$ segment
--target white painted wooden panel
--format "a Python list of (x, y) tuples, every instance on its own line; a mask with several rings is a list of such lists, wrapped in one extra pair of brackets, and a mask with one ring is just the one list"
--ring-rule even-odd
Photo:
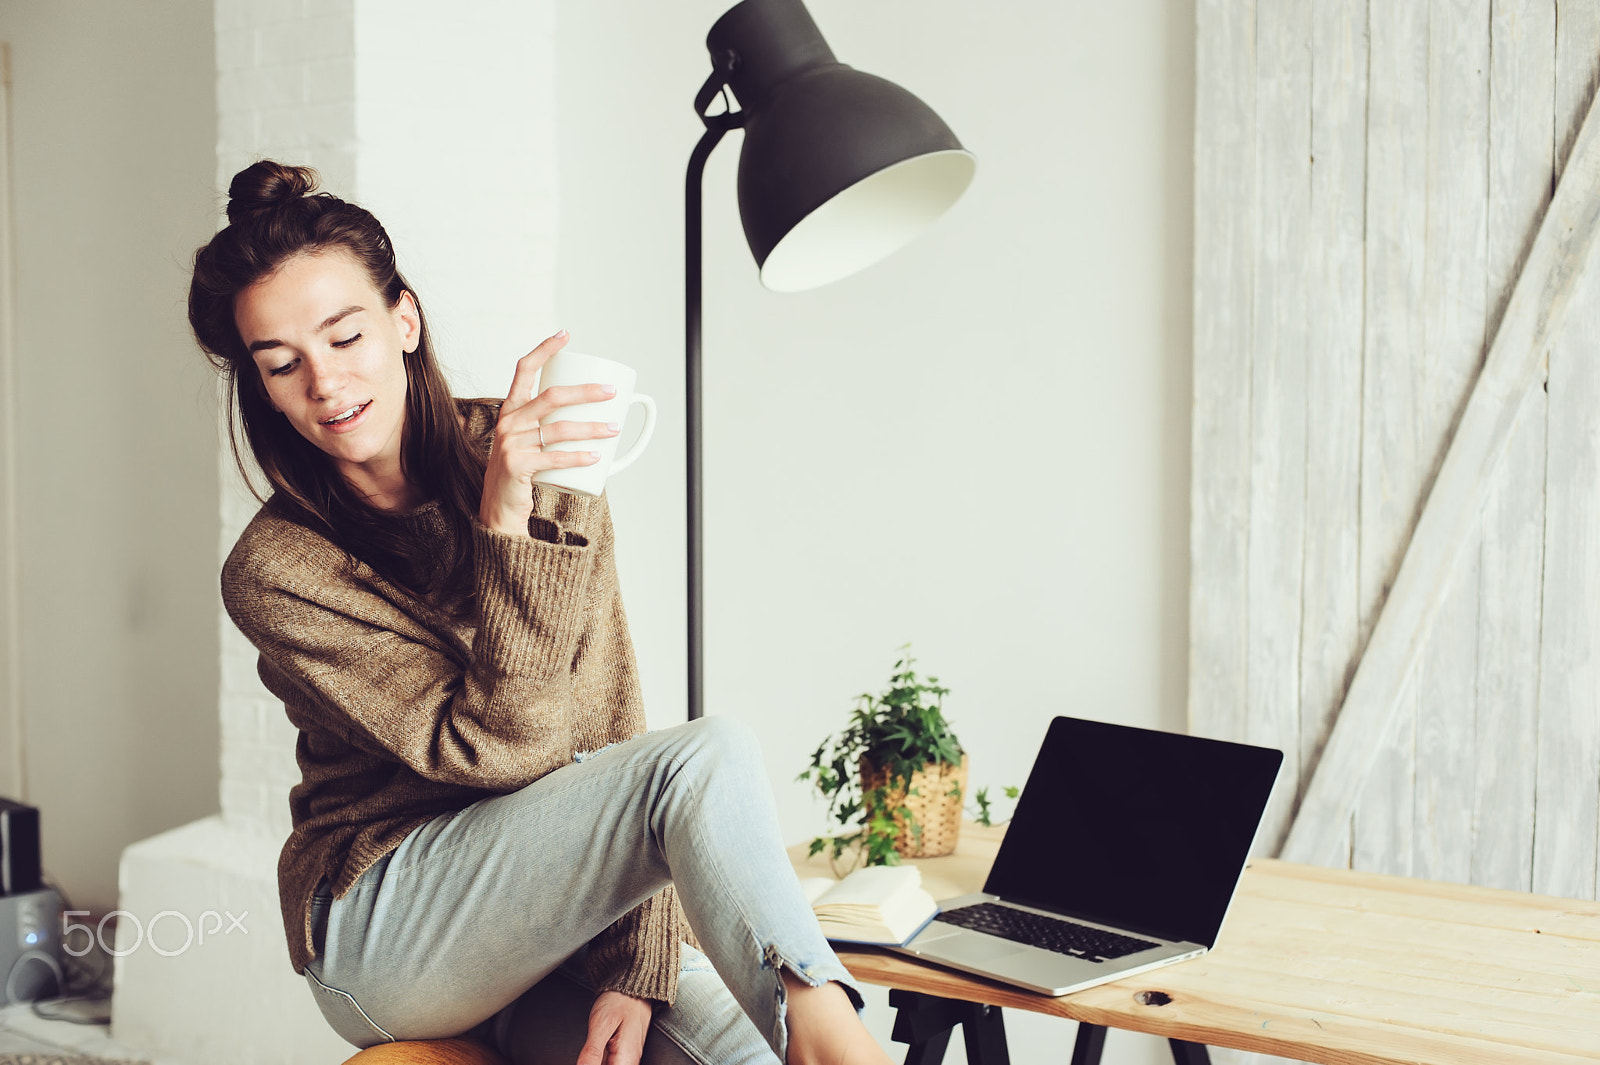
[[(1191, 724), (1195, 731), (1285, 747), (1315, 830), (1295, 824), (1292, 855), (1390, 871), (1593, 896), (1600, 868), (1600, 285), (1583, 274), (1596, 220), (1582, 185), (1600, 186), (1600, 160), (1567, 192), (1503, 338), (1496, 332), (1549, 200), (1553, 174), (1587, 112), (1600, 64), (1600, 0), (1450, 0), (1397, 4), (1350, 0), (1241, 4), (1198, 3)], [(1355, 727), (1323, 744), (1342, 698)], [(1499, 369), (1477, 381), (1487, 338), (1494, 337)], [(1282, 795), (1269, 815), (1269, 846), (1288, 819)], [(1373, 632), (1398, 577), (1391, 631)], [(1550, 349), (1550, 394), (1537, 387)], [(1439, 501), (1421, 521), (1437, 473)], [(1355, 810), (1341, 839), (1337, 809)]]
[[(1596, 496), (1600, 474), (1600, 417), (1600, 280), (1591, 276), (1574, 297), (1573, 310), (1550, 352), (1547, 454), (1543, 631), (1540, 682), (1533, 890), (1563, 896), (1595, 897), (1597, 816), (1596, 766), (1600, 764), (1600, 670), (1595, 643), (1600, 634), (1600, 513)], [(1586, 1), (1558, 4), (1555, 97), (1558, 157), (1566, 160), (1577, 122), (1593, 98), (1600, 57), (1600, 4)]]
[(1194, 258), (1195, 262), (1191, 555), (1206, 562), (1191, 574), (1190, 729), (1196, 734), (1227, 738), (1244, 736), (1247, 699), (1247, 574), (1250, 460), (1250, 379), (1255, 240), (1255, 5), (1250, 1), (1199, 0), (1197, 16), (1197, 88)]
[[(1429, 487), (1449, 445), (1453, 429), (1480, 369), (1485, 348), (1487, 175), (1489, 135), (1490, 0), (1432, 0), (1429, 21), (1428, 76), (1427, 191), (1423, 371), (1420, 377), (1421, 432), (1426, 464), (1425, 485)], [(1462, 883), (1469, 878), (1475, 757), (1479, 592), (1477, 543), (1466, 549), (1419, 665), (1413, 812), (1413, 875)]]
[(1332, 0), (1313, 5), (1310, 50), (1312, 77), (1311, 138), (1311, 220), (1307, 259), (1311, 293), (1305, 306), (1308, 321), (1306, 518), (1300, 642), (1299, 758), (1302, 774), (1314, 765), (1346, 691), (1360, 648), (1359, 585), (1360, 504), (1367, 98), (1367, 0)]
[[(1394, 700), (1398, 709), (1392, 721), (1388, 722), (1350, 821), (1349, 868), (1408, 876), (1412, 873), (1417, 685), (1415, 673), (1407, 678)], [(1338, 846), (1319, 847), (1317, 853), (1326, 858), (1313, 859), (1294, 850), (1292, 835), (1283, 854), (1293, 860), (1314, 860), (1321, 864), (1338, 864)]]
[[(1367, 262), (1359, 583), (1363, 632), (1370, 633), (1383, 606), (1414, 526), (1436, 441), (1426, 439), (1425, 348), (1424, 308), (1427, 297), (1429, 5), (1423, 3), (1371, 4), (1366, 250)], [(1352, 861), (1357, 869), (1409, 874), (1412, 853), (1414, 757), (1416, 704), (1414, 684), (1406, 687), (1386, 748), (1367, 779), (1352, 821)]]
[[(1481, 525), (1477, 686), (1477, 745), (1472, 812), (1473, 833), (1469, 877), (1472, 883), (1515, 890), (1530, 890), (1535, 788), (1539, 645), (1542, 595), (1546, 392), (1534, 391), (1485, 505)], [(1488, 333), (1494, 333), (1549, 198), (1554, 176), (1554, 67), (1556, 6), (1554, 0), (1495, 0), (1491, 29), (1487, 249), (1489, 306)]]
[(1306, 251), (1310, 234), (1310, 7), (1303, 4), (1267, 3), (1257, 9), (1256, 157), (1258, 195), (1251, 386), (1251, 440), (1247, 626), (1249, 645), (1246, 741), (1285, 750), (1287, 756), (1257, 841), (1275, 853), (1288, 829), (1299, 779), (1299, 716), (1285, 711), (1297, 706), (1307, 465), (1306, 404), (1309, 280)]
[(1476, 532), (1483, 505), (1530, 390), (1541, 386), (1545, 351), (1561, 331), (1580, 281), (1589, 273), (1600, 216), (1600, 109), (1589, 107), (1568, 164), (1544, 218), (1449, 449), (1432, 488), (1384, 609), (1357, 669), (1341, 714), (1307, 789), (1284, 853), (1301, 860), (1327, 860), (1334, 820), (1354, 804), (1400, 708), (1395, 696), (1419, 660), (1470, 535)]

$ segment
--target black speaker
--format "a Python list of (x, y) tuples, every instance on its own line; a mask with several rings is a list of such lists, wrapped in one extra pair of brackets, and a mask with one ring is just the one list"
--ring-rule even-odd
[[(0, 1006), (61, 996), (66, 990), (62, 962), (62, 943), (58, 930), (62, 928), (61, 898), (52, 888), (0, 897)], [(11, 1061), (11, 1056), (0, 1054), (0, 1059)]]
[(35, 891), (41, 887), (41, 855), (39, 811), (35, 808), (0, 797), (0, 895), (12, 895)]

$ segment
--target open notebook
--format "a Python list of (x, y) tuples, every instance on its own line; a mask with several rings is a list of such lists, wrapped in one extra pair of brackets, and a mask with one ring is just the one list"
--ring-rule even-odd
[(842, 880), (823, 878), (802, 879), (801, 884), (826, 936), (833, 941), (883, 945), (898, 945), (907, 942), (926, 926), (938, 912), (938, 906), (922, 887), (919, 871), (912, 865), (866, 867), (852, 872)]

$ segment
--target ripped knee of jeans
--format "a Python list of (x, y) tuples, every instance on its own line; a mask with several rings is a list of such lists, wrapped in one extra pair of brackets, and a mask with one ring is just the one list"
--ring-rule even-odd
[(700, 973), (716, 971), (709, 959), (705, 954), (688, 943), (683, 943), (681, 949), (680, 973)]

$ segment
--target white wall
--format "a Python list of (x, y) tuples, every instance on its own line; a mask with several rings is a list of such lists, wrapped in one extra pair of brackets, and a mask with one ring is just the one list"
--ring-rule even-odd
[[(843, 724), (855, 693), (882, 685), (902, 642), (954, 691), (945, 705), (973, 760), (973, 785), (1022, 782), (1049, 718), (1058, 712), (1178, 730), (1185, 727), (1194, 6), (1188, 0), (977, 5), (950, 0), (811, 0), (809, 7), (840, 60), (898, 82), (928, 101), (980, 160), (967, 198), (907, 250), (855, 277), (810, 294), (782, 295), (763, 291), (738, 226), (733, 185), (740, 135), (730, 135), (712, 158), (706, 181), (707, 712), (744, 719), (762, 734), (786, 834), (796, 841), (820, 828), (820, 811), (793, 778), (818, 740)], [(619, 529), (619, 563), (653, 726), (669, 725), (683, 716), (682, 209), (684, 165), (701, 129), (691, 99), (710, 69), (703, 41), (725, 0), (572, 0), (561, 5), (558, 32), (561, 199), (559, 319), (574, 347), (633, 362), (664, 408), (653, 451), (609, 487)], [(1062, 1027), (1037, 1017), (1009, 1016), (1016, 1058), (1059, 1056)], [(1159, 1042), (1113, 1034), (1109, 1060), (1162, 1060)]]
[(25, 798), (42, 809), (45, 866), (78, 905), (109, 911), (115, 903), (117, 858), (126, 843), (217, 809), (215, 568), (195, 563), (213, 558), (218, 523), (212, 377), (189, 337), (184, 314), (189, 256), (209, 236), (215, 126), (210, 0), (154, 0), (138, 5), (0, 0), (0, 33), (12, 55), (17, 494), (19, 518), (21, 694), (26, 731)]

